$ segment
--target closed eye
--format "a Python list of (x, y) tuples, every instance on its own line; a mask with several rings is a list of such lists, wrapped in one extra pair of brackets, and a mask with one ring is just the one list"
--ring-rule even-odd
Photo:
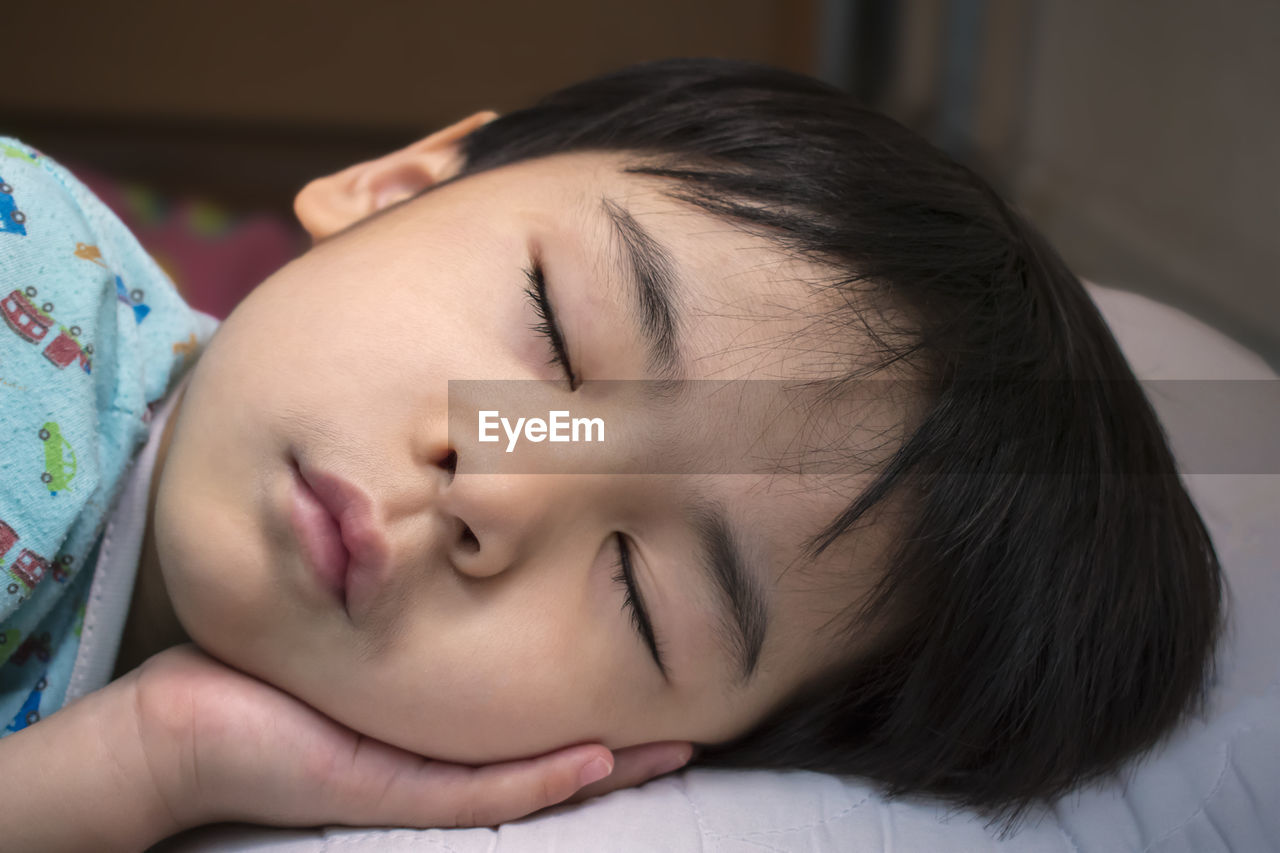
[(668, 677), (661, 646), (657, 638), (647, 611), (640, 596), (635, 582), (630, 550), (626, 538), (620, 533), (616, 533), (619, 556), (616, 573), (611, 579), (625, 590), (623, 609), (629, 610), (633, 626), (649, 648), (652, 656), (664, 678)]
[(575, 390), (580, 385), (570, 363), (566, 345), (548, 296), (543, 269), (539, 260), (534, 259), (529, 267), (524, 269), (527, 282), (523, 292), (534, 309), (538, 322), (530, 325), (532, 329), (547, 340), (551, 352), (547, 364), (560, 367), (568, 378), (570, 390)]

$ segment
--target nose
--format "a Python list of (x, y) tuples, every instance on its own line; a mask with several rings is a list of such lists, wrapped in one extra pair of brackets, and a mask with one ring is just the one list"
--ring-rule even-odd
[(449, 553), (452, 565), (458, 572), (477, 579), (496, 576), (506, 570), (515, 560), (519, 535), (517, 519), (510, 518), (502, 519), (493, 504), (500, 499), (499, 491), (490, 487), (495, 484), (477, 482), (476, 478), (483, 475), (474, 475), (454, 481), (461, 487), (452, 491), (444, 501), (452, 531)]
[[(446, 525), (448, 541), (446, 547), (448, 555), (456, 566), (461, 561), (469, 565), (474, 562), (473, 556), (479, 549), (479, 540), (468, 524), (455, 512), (442, 505), (441, 510), (447, 517)], [(458, 455), (455, 449), (449, 445), (447, 438), (441, 436), (427, 452), (428, 462), (438, 481), (437, 494), (441, 496), (441, 503), (447, 505), (449, 501), (448, 496), (457, 475)]]
[[(479, 551), (479, 540), (468, 524), (456, 515), (452, 515), (453, 539), (452, 548), (456, 563), (460, 558), (470, 565), (474, 561), (472, 556)], [(454, 482), (457, 470), (457, 452), (451, 448), (447, 448), (434, 463), (441, 472), (447, 488)]]
[(453, 480), (456, 474), (457, 464), (457, 453), (452, 447), (444, 447), (436, 453), (436, 459), (432, 462), (442, 473), (446, 485), (450, 484)]
[[(450, 445), (446, 436), (440, 435), (427, 452), (429, 464), (438, 479), (439, 508), (446, 518), (447, 537), (446, 552), (453, 565), (461, 571), (474, 577), (492, 576), (502, 570), (502, 560), (496, 556), (496, 544), (488, 532), (485, 539), (490, 541), (490, 547), (484, 555), (480, 555), (481, 546), (479, 538), (463, 516), (475, 517), (476, 509), (463, 509), (463, 500), (454, 488), (457, 477), (459, 460), (457, 451)], [(474, 501), (466, 500), (466, 506), (475, 507)]]
[(468, 472), (466, 462), (455, 454), (449, 461), (453, 467), (448, 486), (440, 493), (438, 508), (445, 520), (449, 538), (446, 553), (456, 572), (478, 579), (497, 576), (518, 563), (547, 539), (556, 540), (556, 525), (553, 516), (568, 508), (569, 492), (558, 493), (557, 478), (548, 475)]

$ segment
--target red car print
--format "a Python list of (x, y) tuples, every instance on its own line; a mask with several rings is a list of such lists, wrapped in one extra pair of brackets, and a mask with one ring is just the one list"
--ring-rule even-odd
[(21, 644), (9, 660), (16, 666), (23, 666), (33, 653), (40, 661), (48, 663), (52, 653), (50, 633), (46, 631), (37, 636), (30, 637)]
[(55, 581), (59, 583), (65, 583), (69, 575), (69, 570), (74, 558), (68, 554), (52, 564), (52, 574)]
[[(38, 310), (32, 301), (37, 295), (36, 287), (26, 287), (25, 292), (15, 289), (0, 304), (0, 309), (11, 328), (30, 342), (38, 344), (45, 340), (54, 323), (51, 313), (54, 309), (53, 303), (46, 302)], [(80, 326), (73, 326), (69, 329), (61, 327), (58, 334), (43, 351), (47, 359), (61, 369), (77, 361), (86, 373), (91, 373), (92, 343), (82, 347), (78, 340), (81, 330)]]
[(17, 542), (19, 538), (13, 528), (0, 519), (0, 558)]
[(83, 349), (73, 336), (79, 333), (79, 327), (74, 327), (70, 330), (61, 329), (58, 336), (45, 348), (44, 353), (47, 359), (60, 368), (65, 368), (74, 361), (78, 360), (87, 374), (91, 372), (91, 363), (85, 351), (92, 352), (92, 345)]
[(28, 300), (27, 296), (35, 297), (36, 291), (35, 287), (28, 287), (26, 295), (15, 288), (0, 304), (0, 309), (11, 328), (29, 341), (35, 343), (41, 342), (47, 334), (53, 322), (48, 313), (54, 308), (51, 304), (46, 303), (43, 310), (38, 309)]
[(27, 586), (30, 592), (43, 578), (45, 573), (50, 567), (48, 561), (28, 549), (24, 549), (19, 556), (9, 568), (11, 574)]

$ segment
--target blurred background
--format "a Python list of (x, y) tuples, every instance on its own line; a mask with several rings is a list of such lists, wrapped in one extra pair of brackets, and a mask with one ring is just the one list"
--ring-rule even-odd
[(197, 308), (224, 318), (249, 289), (310, 244), (292, 216), (292, 196), (310, 179), (394, 150), (480, 108), (510, 111), (552, 89), (632, 62), (671, 56), (708, 55), (761, 60), (821, 77), (917, 130), (978, 172), (1044, 231), (1079, 275), (1101, 283), (1145, 293), (1195, 314), (1280, 365), (1280, 116), (1276, 92), (1280, 79), (1280, 4), (1272, 0), (1125, 2), (1102, 0), (649, 0), (643, 3), (577, 0), (446, 3), (433, 0), (222, 0), (216, 2), (54, 0), (5, 5), (0, 17), (10, 84), (0, 88), (0, 135), (13, 135), (69, 166), (123, 218)]

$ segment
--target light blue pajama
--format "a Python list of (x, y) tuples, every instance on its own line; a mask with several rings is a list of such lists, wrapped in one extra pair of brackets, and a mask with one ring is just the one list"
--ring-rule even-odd
[[(217, 327), (219, 321), (186, 305), (170, 280), (113, 213), (64, 167), (16, 139), (0, 137), (0, 408), (0, 736), (17, 731), (62, 706), (81, 642), (81, 633), (102, 535), (135, 459), (149, 438), (154, 413), (184, 376)], [(104, 640), (118, 644), (124, 616)], [(131, 588), (134, 571), (122, 576)]]

